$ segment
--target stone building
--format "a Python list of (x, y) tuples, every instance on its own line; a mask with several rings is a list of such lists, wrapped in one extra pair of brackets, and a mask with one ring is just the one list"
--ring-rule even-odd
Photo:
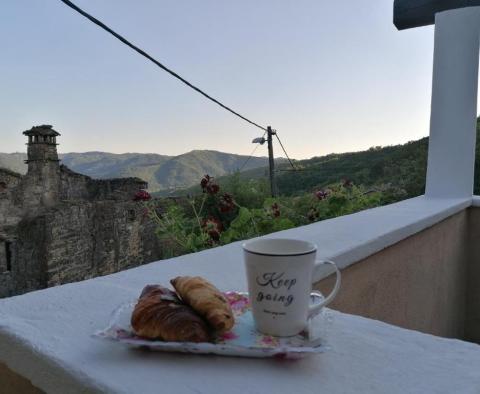
[(27, 155), (28, 172), (24, 176), (0, 167), (0, 298), (29, 291), (115, 272), (161, 258), (161, 246), (154, 233), (154, 225), (145, 218), (143, 204), (133, 201), (135, 194), (149, 186), (143, 180), (136, 178), (98, 180), (76, 173), (60, 163), (57, 153), (57, 138), (60, 134), (47, 124), (30, 128), (22, 134), (28, 136)]

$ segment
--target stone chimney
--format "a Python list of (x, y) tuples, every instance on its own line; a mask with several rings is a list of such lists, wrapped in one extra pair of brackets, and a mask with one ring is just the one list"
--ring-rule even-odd
[(28, 146), (26, 163), (28, 164), (28, 170), (34, 169), (39, 165), (43, 166), (44, 164), (53, 163), (58, 166), (59, 158), (58, 160), (56, 137), (61, 134), (53, 129), (51, 125), (33, 126), (31, 129), (23, 132), (24, 135), (28, 136), (28, 141), (27, 146)]
[(42, 125), (33, 127), (29, 130), (24, 131), (23, 134), (28, 137), (27, 148), (27, 159), (28, 169), (26, 179), (26, 193), (25, 198), (30, 201), (25, 201), (26, 205), (35, 205), (39, 203), (46, 206), (54, 205), (58, 199), (60, 184), (60, 169), (57, 148), (56, 137), (61, 134), (54, 130), (51, 125)]

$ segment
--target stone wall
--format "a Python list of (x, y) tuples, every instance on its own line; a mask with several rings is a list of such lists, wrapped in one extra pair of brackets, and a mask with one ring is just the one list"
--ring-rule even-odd
[(14, 281), (12, 280), (12, 276), (10, 272), (0, 272), (0, 298), (7, 297), (11, 296), (15, 294), (14, 289)]
[(47, 249), (46, 238), (47, 216), (44, 211), (35, 216), (25, 216), (19, 223), (16, 229), (15, 238), (12, 243), (13, 252), (12, 267), (11, 271), (14, 284), (14, 293), (18, 294), (47, 287)]
[(79, 174), (60, 164), (58, 160), (55, 141), (56, 132), (51, 130), (51, 126), (40, 126), (23, 133), (29, 136), (28, 153), (28, 170), (25, 176), (0, 168), (0, 297), (17, 294), (69, 282), (81, 280), (111, 273), (162, 258), (162, 248), (155, 234), (155, 226), (143, 216), (143, 204), (133, 201), (137, 192), (148, 187), (147, 183), (138, 178), (129, 178), (98, 180)]
[(0, 168), (0, 197), (5, 196), (8, 191), (17, 186), (21, 181), (23, 177), (22, 175), (4, 168)]
[(0, 297), (23, 293), (34, 290), (108, 274), (130, 268), (162, 258), (162, 246), (155, 234), (155, 224), (144, 215), (144, 208), (142, 203), (128, 201), (122, 202), (69, 202), (59, 203), (55, 207), (43, 210), (39, 215), (23, 218), (16, 228), (15, 238), (10, 240), (11, 262), (8, 270), (2, 249), (5, 242), (0, 239)]
[(25, 177), (12, 171), (0, 168), (0, 297), (7, 297), (15, 294), (15, 284), (11, 270), (15, 251), (14, 249), (16, 233), (16, 227), (21, 220), (23, 215), (23, 211), (21, 207), (21, 202), (16, 194), (19, 186)]
[(118, 179), (99, 180), (95, 179), (91, 179), (88, 185), (90, 197), (91, 199), (100, 200), (115, 200), (119, 201), (124, 200), (132, 200), (137, 192), (141, 189), (147, 189), (148, 183), (138, 178), (116, 178)]
[(12, 171), (0, 168), (0, 239), (6, 237), (5, 233), (8, 231), (5, 227), (14, 226), (20, 221), (22, 215), (21, 204), (21, 200), (17, 194), (18, 188), (24, 178), (23, 176)]
[(119, 271), (162, 258), (161, 246), (155, 235), (154, 224), (143, 216), (143, 204), (132, 200), (136, 192), (147, 184), (136, 178), (105, 180), (95, 180), (87, 176), (76, 173), (54, 162), (49, 162), (42, 168), (35, 163), (30, 163), (30, 172), (24, 177), (8, 171), (0, 171), (1, 180), (9, 186), (0, 193), (0, 298), (64, 283), (86, 279)]
[(45, 231), (46, 237), (47, 285), (52, 286), (64, 283), (81, 280), (111, 273), (133, 267), (162, 258), (162, 250), (160, 242), (155, 235), (155, 228), (154, 223), (144, 216), (143, 204), (128, 201), (111, 203), (106, 201), (95, 202), (62, 204), (47, 213)]
[(11, 227), (17, 225), (23, 215), (23, 210), (20, 204), (16, 204), (14, 200), (14, 196), (10, 196), (11, 193), (8, 194), (10, 195), (5, 198), (0, 198), (0, 239), (3, 233), (9, 232), (8, 227)]
[(104, 200), (131, 201), (140, 189), (145, 189), (149, 186), (146, 182), (138, 178), (99, 179), (93, 179), (85, 175), (79, 174), (73, 171), (67, 167), (62, 165), (60, 168), (61, 190), (60, 195), (60, 200), (86, 200), (90, 201), (95, 200), (99, 201)]
[(56, 204), (59, 198), (60, 190), (59, 163), (54, 161), (40, 162), (37, 161), (28, 163), (28, 171), (19, 185), (17, 194), (23, 197), (22, 205), (27, 210), (35, 213), (40, 205), (50, 207)]
[(79, 174), (71, 170), (67, 167), (61, 164), (60, 169), (60, 200), (64, 201), (67, 200), (87, 200), (90, 198), (90, 194), (88, 186), (91, 178), (85, 175)]

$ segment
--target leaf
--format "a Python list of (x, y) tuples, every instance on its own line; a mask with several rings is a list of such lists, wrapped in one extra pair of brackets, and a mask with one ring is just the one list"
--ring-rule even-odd
[(274, 222), (273, 227), (273, 231), (277, 231), (286, 230), (295, 227), (295, 225), (290, 219), (286, 218), (282, 218), (272, 221)]
[(234, 240), (236, 233), (232, 228), (227, 229), (229, 230), (223, 232), (220, 237), (220, 241), (222, 244), (226, 244), (230, 243)]
[(251, 225), (252, 213), (247, 208), (241, 207), (239, 210), (237, 217), (232, 221), (230, 227), (234, 229), (241, 229), (246, 226), (250, 226)]

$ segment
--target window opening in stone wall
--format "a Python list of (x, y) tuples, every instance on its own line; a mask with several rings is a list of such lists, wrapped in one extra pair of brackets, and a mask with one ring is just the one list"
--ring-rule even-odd
[(136, 214), (135, 210), (132, 209), (128, 211), (127, 215), (128, 221), (134, 221), (136, 217)]
[(11, 271), (12, 265), (12, 243), (8, 241), (6, 241), (5, 243), (5, 247), (6, 265), (6, 269), (7, 271)]
[(7, 187), (7, 186), (6, 182), (0, 181), (0, 192), (6, 191)]

